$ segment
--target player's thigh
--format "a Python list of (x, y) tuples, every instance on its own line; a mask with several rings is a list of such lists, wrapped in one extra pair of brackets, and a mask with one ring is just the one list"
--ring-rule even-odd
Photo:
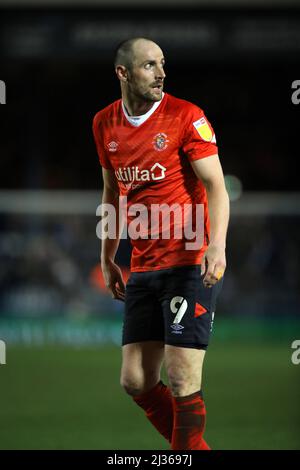
[(122, 347), (121, 384), (129, 394), (134, 395), (142, 393), (147, 391), (154, 387), (158, 382), (160, 378), (160, 373), (164, 356), (164, 343), (161, 341), (146, 341), (144, 342), (140, 342), (127, 344)]
[(161, 305), (153, 291), (149, 287), (149, 273), (132, 273), (126, 285), (125, 302), (125, 310), (123, 326), (122, 343), (123, 346), (134, 343), (140, 343), (150, 341), (164, 341), (164, 317)]
[(202, 371), (205, 354), (206, 351), (202, 349), (198, 349), (183, 347), (169, 345), (165, 345), (165, 366), (170, 386), (174, 396), (184, 396), (195, 392), (201, 389), (202, 381)]

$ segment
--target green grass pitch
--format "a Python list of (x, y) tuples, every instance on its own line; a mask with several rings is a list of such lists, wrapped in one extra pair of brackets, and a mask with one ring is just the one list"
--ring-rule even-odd
[[(119, 387), (120, 349), (114, 346), (94, 348), (36, 347), (18, 347), (8, 346), (7, 351), (7, 364), (0, 367), (0, 449), (80, 449), (139, 450), (143, 449), (156, 450), (169, 448), (163, 438), (157, 434), (144, 417), (143, 413)], [(203, 386), (207, 410), (206, 440), (215, 449), (300, 449), (300, 366), (293, 365), (290, 360), (291, 352), (289, 345), (269, 344), (241, 344), (226, 342), (213, 343), (208, 350), (205, 364)]]

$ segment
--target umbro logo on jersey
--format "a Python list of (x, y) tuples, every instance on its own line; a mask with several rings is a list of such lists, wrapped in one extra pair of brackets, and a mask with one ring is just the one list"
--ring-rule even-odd
[(112, 141), (108, 143), (107, 146), (109, 151), (112, 152), (116, 152), (119, 144), (117, 142), (113, 141)]
[(128, 182), (141, 181), (154, 181), (164, 179), (165, 177), (166, 168), (159, 163), (155, 163), (149, 170), (145, 169), (141, 171), (138, 166), (118, 168), (115, 172), (116, 178), (120, 181), (128, 183)]

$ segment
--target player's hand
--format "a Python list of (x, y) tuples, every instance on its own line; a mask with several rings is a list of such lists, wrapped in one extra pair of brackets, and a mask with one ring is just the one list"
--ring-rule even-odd
[(101, 266), (105, 284), (110, 293), (113, 299), (117, 299), (123, 301), (125, 300), (125, 285), (122, 274), (121, 270), (118, 265), (117, 265), (112, 261), (101, 262)]
[(212, 244), (208, 246), (208, 247), (203, 257), (201, 265), (201, 275), (205, 275), (203, 280), (204, 286), (209, 288), (216, 284), (223, 276), (226, 268), (226, 263), (225, 248), (222, 246)]

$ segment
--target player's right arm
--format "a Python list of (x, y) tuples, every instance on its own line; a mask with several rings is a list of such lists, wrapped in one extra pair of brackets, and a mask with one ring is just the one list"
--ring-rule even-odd
[(113, 170), (106, 169), (102, 166), (102, 170), (104, 186), (102, 200), (102, 204), (109, 204), (114, 205), (116, 217), (116, 235), (114, 238), (102, 237), (101, 252), (101, 267), (106, 286), (114, 299), (124, 300), (125, 296), (125, 286), (121, 270), (118, 265), (114, 261), (120, 240), (120, 235), (122, 227), (119, 227), (119, 190), (117, 181)]

